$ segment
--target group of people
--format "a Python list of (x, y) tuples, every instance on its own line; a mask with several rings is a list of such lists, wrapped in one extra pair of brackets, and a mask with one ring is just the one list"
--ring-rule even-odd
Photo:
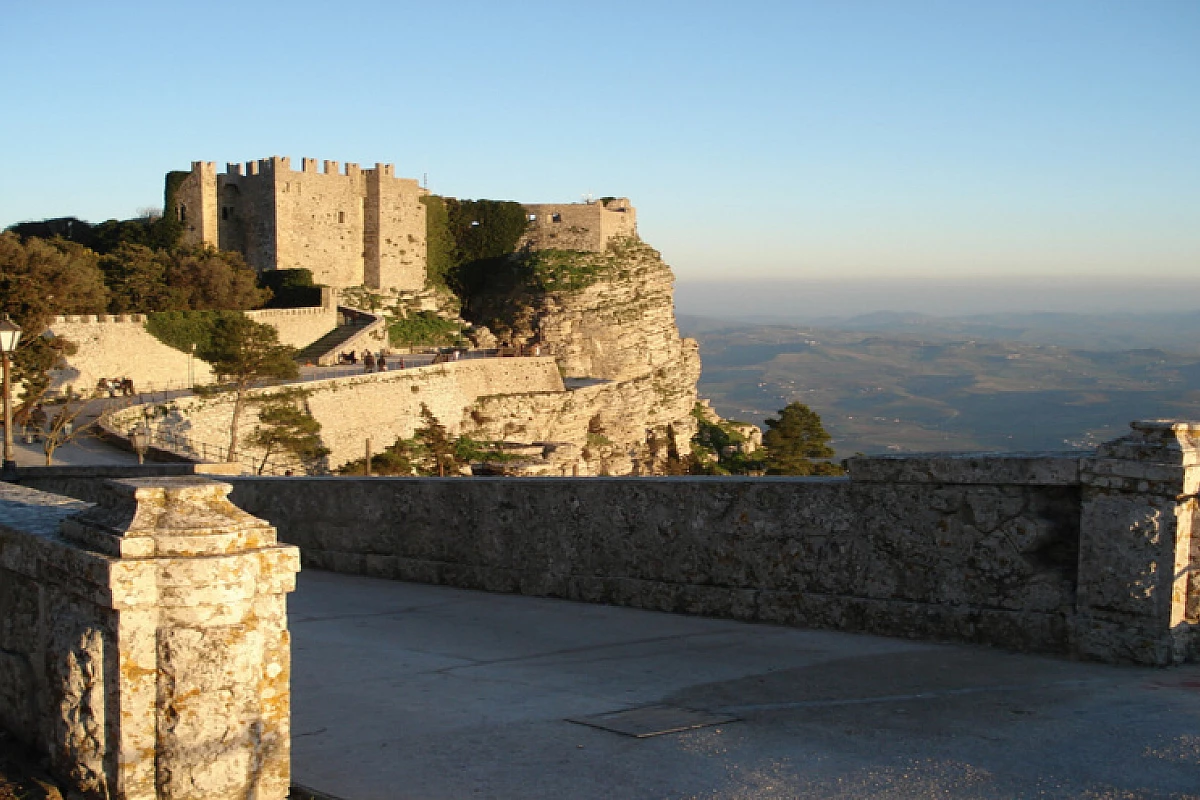
[(119, 396), (133, 396), (135, 392), (133, 381), (127, 377), (109, 379), (101, 377), (98, 382), (96, 389), (99, 396), (106, 394), (111, 398)]
[[(385, 353), (381, 350), (377, 357), (370, 351), (368, 350), (363, 353), (362, 360), (365, 373), (380, 372), (384, 372), (388, 371), (388, 363)], [(399, 359), (398, 367), (404, 370), (405, 366), (403, 359)]]

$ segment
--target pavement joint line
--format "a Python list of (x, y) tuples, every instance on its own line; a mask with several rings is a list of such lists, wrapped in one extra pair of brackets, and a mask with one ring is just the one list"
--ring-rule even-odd
[(730, 634), (730, 630), (710, 631), (618, 641), (610, 643), (557, 650), (525, 656), (501, 658), (488, 661), (475, 661), (469, 664), (445, 667), (434, 672), (445, 673), (456, 670), (491, 666), (499, 664), (527, 662), (567, 655), (574, 655), (631, 646), (689, 639), (712, 637)]
[(432, 608), (441, 608), (452, 605), (460, 605), (471, 601), (460, 601), (408, 607), (380, 612), (373, 612), (351, 613), (337, 615), (319, 616), (296, 616), (289, 619), (292, 624), (315, 622), (338, 621), (350, 619), (386, 617), (401, 614), (409, 614)]
[(1070, 680), (1033, 684), (1019, 684), (963, 688), (905, 694), (858, 698), (848, 698), (833, 700), (818, 700), (763, 704), (731, 705), (714, 707), (713, 711), (730, 714), (748, 714), (771, 711), (876, 704), (937, 699), (948, 697), (986, 693), (998, 693), (1037, 689), (1062, 688), (1066, 687), (1075, 688), (1103, 685), (1112, 682), (1102, 679), (1092, 680)]

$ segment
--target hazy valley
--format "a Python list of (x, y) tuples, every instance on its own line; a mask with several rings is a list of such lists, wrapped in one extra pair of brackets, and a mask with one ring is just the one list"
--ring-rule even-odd
[[(1011, 314), (963, 318), (888, 313), (826, 322), (822, 325), (757, 324), (681, 315), (681, 331), (700, 340), (703, 370), (698, 388), (722, 416), (760, 423), (789, 402), (801, 401), (820, 413), (840, 455), (931, 450), (1053, 450), (1086, 448), (1123, 433), (1132, 418), (1195, 418), (1200, 411), (1200, 360), (1192, 334), (1200, 315), (1176, 314), (1174, 338), (1168, 326), (1148, 315), (1126, 315), (1115, 323), (1100, 316)], [(1124, 342), (1139, 349), (1115, 349)]]

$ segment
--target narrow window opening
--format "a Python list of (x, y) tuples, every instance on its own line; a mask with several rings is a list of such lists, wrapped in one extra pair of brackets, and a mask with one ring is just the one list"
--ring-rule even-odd
[(560, 223), (562, 220), (560, 213), (555, 213), (551, 215), (551, 221), (554, 223)]
[(229, 220), (229, 207), (222, 207), (222, 220)]
[(186, 205), (180, 204), (177, 210), (179, 222), (187, 222), (186, 211)]
[(345, 211), (338, 211), (338, 224), (345, 224)]

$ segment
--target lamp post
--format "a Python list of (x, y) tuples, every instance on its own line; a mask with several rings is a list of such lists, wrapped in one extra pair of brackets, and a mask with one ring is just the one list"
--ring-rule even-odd
[(5, 313), (0, 321), (0, 351), (3, 363), (4, 421), (4, 440), (2, 469), (4, 480), (14, 478), (16, 467), (13, 448), (12, 424), (11, 374), (10, 355), (17, 347), (22, 331)]
[(144, 457), (148, 449), (150, 440), (150, 432), (148, 427), (143, 423), (134, 428), (129, 431), (129, 438), (131, 445), (139, 458), (139, 465), (144, 463)]

